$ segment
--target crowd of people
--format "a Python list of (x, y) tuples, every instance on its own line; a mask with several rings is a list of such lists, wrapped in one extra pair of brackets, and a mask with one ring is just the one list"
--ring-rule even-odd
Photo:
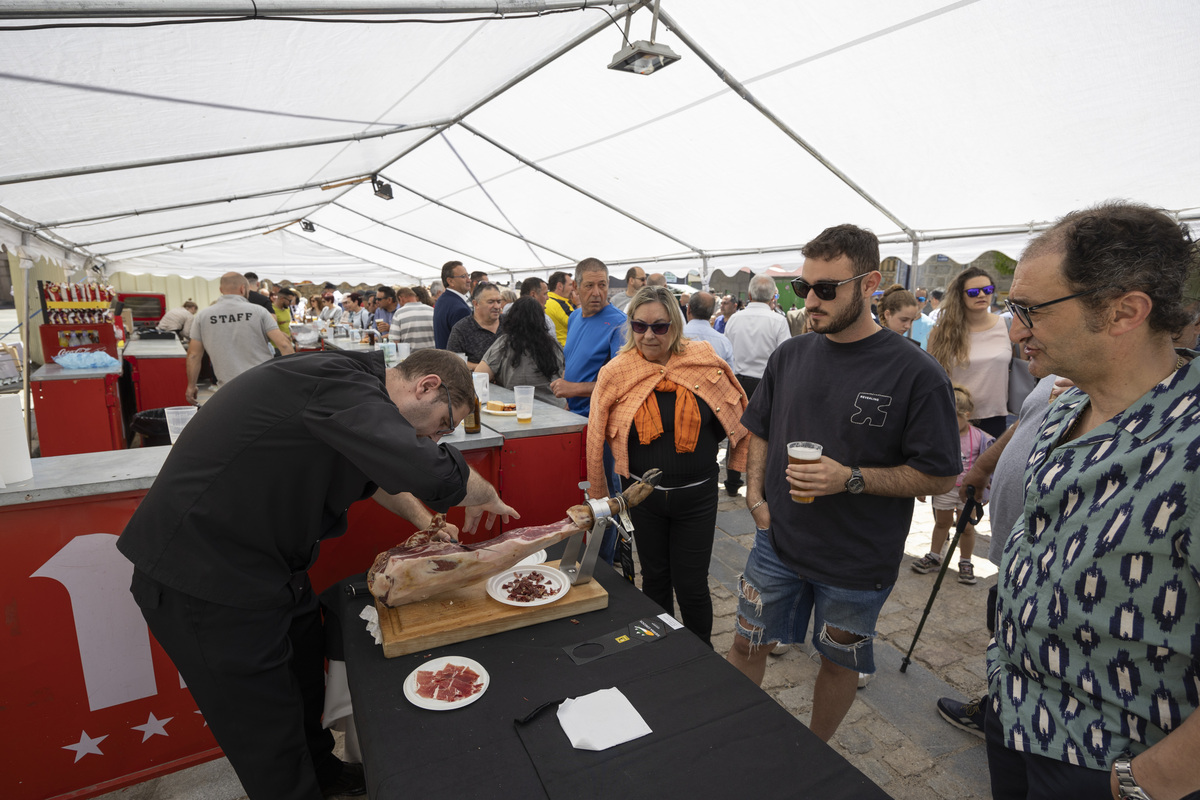
[[(757, 531), (740, 583), (734, 641), (727, 660), (761, 685), (770, 653), (809, 640), (820, 657), (809, 726), (824, 741), (833, 737), (874, 663), (875, 623), (899, 576), (916, 500), (930, 499), (936, 520), (931, 551), (910, 564), (920, 574), (942, 569), (942, 550), (972, 488), (978, 500), (992, 491), (992, 552), (1000, 574), (989, 592), (988, 690), (980, 701), (939, 700), (943, 717), (986, 738), (994, 797), (1191, 797), (1200, 787), (1200, 675), (1200, 568), (1191, 521), (1200, 463), (1194, 430), (1200, 419), (1200, 373), (1190, 372), (1200, 322), (1196, 253), (1187, 230), (1161, 211), (1135, 204), (1111, 203), (1068, 215), (1030, 242), (999, 314), (997, 282), (984, 270), (965, 268), (941, 291), (882, 286), (878, 238), (853, 224), (829, 227), (803, 246), (803, 267), (791, 285), (803, 306), (784, 315), (772, 277), (753, 276), (744, 299), (698, 291), (676, 297), (661, 275), (630, 267), (623, 288), (610, 293), (608, 265), (595, 258), (508, 289), (454, 260), (431, 288), (379, 286), (375, 292), (321, 293), (306, 314), (410, 344), (411, 355), (397, 377), (349, 365), (354, 380), (413, 418), (397, 436), (435, 438), (453, 429), (470, 402), (461, 370), (481, 372), (500, 385), (535, 385), (540, 398), (587, 417), (586, 470), (593, 498), (619, 492), (651, 467), (664, 473), (651, 498), (632, 510), (643, 592), (710, 645), (713, 613), (708, 583), (723, 450), (726, 494), (744, 496)], [(219, 380), (268, 360), (292, 347), (278, 310), (304, 315), (292, 290), (277, 289), (259, 310), (248, 277), (231, 273), (221, 279), (222, 298), (190, 322), (189, 393), (193, 396), (192, 355), (226, 350), (233, 322), (247, 337), (241, 362), (220, 360)], [(200, 593), (150, 556), (154, 531), (178, 524), (151, 492), (122, 543), (140, 569), (134, 592), (166, 645), (171, 591)], [(421, 450), (428, 465), (447, 474), (450, 488), (422, 484), (412, 493), (439, 508), (457, 502), (514, 515), (461, 463)], [(422, 521), (379, 463), (370, 483), (399, 514)], [(286, 358), (255, 379), (285, 384), (318, 378), (329, 365), (289, 371)], [(959, 541), (958, 581), (974, 585), (974, 529), (967, 524)], [(1013, 369), (1041, 380), (1033, 390), (1014, 388)], [(205, 668), (192, 664), (188, 686), (212, 681)], [(293, 605), (307, 614), (310, 601), (294, 586)], [(616, 537), (609, 535), (600, 555), (612, 564)], [(351, 400), (330, 397), (330, 414)], [(191, 645), (174, 637), (186, 662)]]

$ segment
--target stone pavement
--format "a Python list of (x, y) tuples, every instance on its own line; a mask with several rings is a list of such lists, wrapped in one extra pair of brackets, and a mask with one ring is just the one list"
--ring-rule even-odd
[[(986, 517), (978, 527), (976, 551), (985, 555), (973, 558), (978, 584), (971, 586), (959, 584), (953, 567), (946, 575), (906, 672), (899, 672), (937, 574), (919, 575), (910, 569), (907, 562), (928, 552), (934, 517), (929, 503), (917, 503), (898, 582), (881, 613), (875, 650), (877, 671), (870, 684), (861, 690), (830, 745), (897, 800), (990, 798), (984, 741), (949, 725), (938, 716), (934, 705), (941, 695), (963, 700), (981, 695), (985, 687), (984, 653), (989, 637), (984, 623), (987, 588), (995, 582), (996, 569), (985, 559), (991, 534)], [(754, 526), (742, 496), (730, 498), (721, 486), (710, 578), (715, 613), (713, 643), (718, 653), (727, 653), (732, 643), (736, 608), (736, 582), (754, 538)], [(102, 800), (243, 800), (240, 784), (224, 759), (104, 795)], [(814, 653), (806, 643), (769, 660), (763, 689), (805, 725), (811, 712), (813, 682), (819, 667)]]

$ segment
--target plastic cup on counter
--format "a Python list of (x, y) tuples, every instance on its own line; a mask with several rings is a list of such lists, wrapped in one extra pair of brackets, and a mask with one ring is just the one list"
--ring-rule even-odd
[(379, 349), (383, 351), (384, 357), (385, 368), (390, 368), (395, 366), (400, 363), (400, 359), (397, 348), (397, 343), (387, 342), (379, 343)]
[(396, 342), (394, 345), (396, 349), (396, 356), (398, 361), (404, 361), (411, 353), (411, 344), (407, 342)]
[(477, 372), (472, 374), (475, 392), (482, 407), (486, 405), (489, 399), (489, 382), (487, 373), (479, 373)]
[(165, 408), (165, 414), (168, 431), (172, 445), (176, 442), (179, 435), (190, 420), (199, 409), (195, 406), (183, 406), (179, 407), (169, 407)]
[(520, 423), (532, 423), (534, 394), (535, 387), (531, 386), (513, 386), (515, 398), (517, 421)]

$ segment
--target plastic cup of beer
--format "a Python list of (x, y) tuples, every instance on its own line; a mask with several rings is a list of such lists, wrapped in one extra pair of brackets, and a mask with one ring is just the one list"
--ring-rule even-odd
[(195, 406), (183, 406), (181, 407), (168, 407), (164, 409), (169, 436), (173, 445), (184, 428), (199, 409)]
[[(804, 464), (819, 463), (821, 458), (823, 449), (821, 444), (804, 441), (787, 443), (788, 464)], [(815, 498), (809, 497), (799, 497), (791, 496), (794, 502), (805, 504), (813, 502)]]
[(486, 405), (489, 399), (489, 383), (488, 374), (476, 372), (472, 374), (475, 392), (482, 407)]
[(535, 387), (531, 386), (513, 386), (515, 400), (517, 419), (519, 423), (532, 423), (534, 392)]

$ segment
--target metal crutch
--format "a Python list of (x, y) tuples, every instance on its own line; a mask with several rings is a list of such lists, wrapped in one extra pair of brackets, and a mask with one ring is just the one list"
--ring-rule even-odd
[(907, 653), (903, 659), (900, 669), (902, 673), (906, 672), (914, 649), (951, 561), (960, 538), (967, 525), (977, 524), (983, 518), (983, 506), (974, 500), (975, 487), (968, 485), (966, 491), (967, 495), (965, 503), (956, 523), (955, 530), (946, 555), (942, 563), (923, 613)]

